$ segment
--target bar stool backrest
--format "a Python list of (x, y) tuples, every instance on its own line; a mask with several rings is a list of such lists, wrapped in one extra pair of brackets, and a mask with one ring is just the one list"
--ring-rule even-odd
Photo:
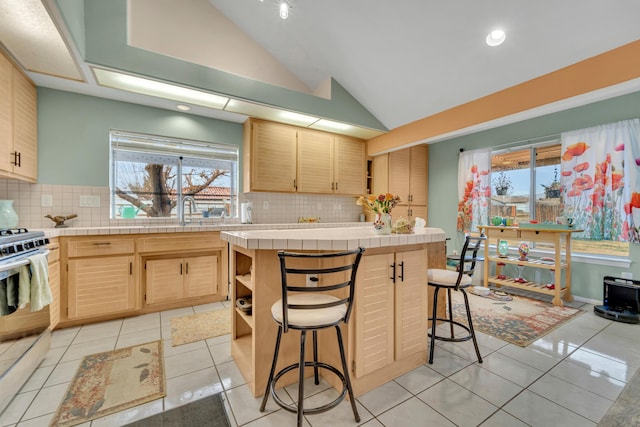
[[(470, 235), (466, 237), (464, 245), (461, 252), (458, 270), (459, 274), (456, 283), (455, 290), (458, 290), (463, 276), (464, 274), (471, 276), (474, 272), (476, 264), (478, 261), (478, 254), (483, 242), (487, 237), (483, 235), (476, 237)], [(471, 266), (467, 267), (468, 263)]]
[[(281, 270), (282, 299), (283, 309), (283, 332), (287, 332), (289, 327), (287, 314), (289, 309), (300, 310), (312, 310), (332, 307), (346, 304), (347, 309), (342, 321), (348, 322), (352, 309), (355, 290), (355, 281), (358, 267), (363, 253), (365, 249), (361, 247), (355, 250), (329, 253), (299, 253), (282, 251), (278, 252)], [(292, 293), (301, 293), (316, 294), (331, 291), (338, 291), (347, 287), (346, 296), (340, 297), (332, 301), (314, 303), (311, 297), (308, 304), (288, 304), (288, 296)], [(311, 279), (315, 286), (306, 286), (307, 276), (316, 278)], [(338, 292), (331, 295), (343, 295), (345, 292)]]

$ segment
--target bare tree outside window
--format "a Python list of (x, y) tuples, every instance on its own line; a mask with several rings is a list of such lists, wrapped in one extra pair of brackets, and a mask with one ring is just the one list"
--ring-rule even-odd
[(130, 218), (147, 217), (170, 217), (175, 213), (180, 193), (194, 197), (199, 212), (215, 212), (219, 215), (223, 212), (228, 216), (232, 216), (232, 207), (237, 199), (236, 180), (237, 148), (217, 145), (209, 146), (203, 143), (191, 145), (183, 141), (175, 142), (162, 139), (160, 144), (154, 144), (149, 141), (150, 137), (141, 141), (143, 136), (135, 135), (135, 140), (117, 132), (117, 138), (112, 138), (112, 171), (113, 213), (114, 217)]

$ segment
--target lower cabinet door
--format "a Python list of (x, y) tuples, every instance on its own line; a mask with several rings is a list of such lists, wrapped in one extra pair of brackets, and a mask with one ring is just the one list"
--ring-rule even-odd
[(115, 256), (111, 257), (72, 259), (68, 261), (68, 318), (73, 319), (94, 317), (128, 311), (136, 308), (136, 290), (134, 284), (133, 266), (134, 256)]
[(185, 273), (184, 278), (184, 283), (185, 297), (193, 297), (210, 295), (218, 293), (218, 280), (219, 272), (218, 263), (220, 258), (215, 255), (208, 255), (204, 256), (196, 256), (183, 259)]
[(184, 293), (183, 278), (186, 273), (182, 258), (172, 258), (170, 259), (155, 259), (146, 261), (146, 304), (154, 304), (175, 301), (184, 298)]

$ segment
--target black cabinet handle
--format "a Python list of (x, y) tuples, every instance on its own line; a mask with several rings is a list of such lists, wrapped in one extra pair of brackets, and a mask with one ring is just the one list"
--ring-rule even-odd
[(180, 267), (180, 275), (184, 274), (183, 273), (183, 266), (181, 262)]
[(400, 273), (399, 278), (400, 276), (401, 281), (404, 281), (404, 261), (403, 261), (399, 264), (400, 266)]
[(393, 269), (392, 276), (390, 277), (395, 285), (396, 281), (396, 264), (394, 263), (389, 266)]
[(187, 261), (186, 266), (186, 274), (189, 274), (188, 269), (188, 267), (189, 265)]

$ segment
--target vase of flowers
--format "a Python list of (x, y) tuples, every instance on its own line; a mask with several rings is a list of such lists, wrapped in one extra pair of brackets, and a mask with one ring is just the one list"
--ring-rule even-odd
[(374, 221), (374, 233), (380, 235), (391, 234), (391, 215), (392, 208), (396, 206), (401, 200), (399, 196), (386, 193), (387, 194), (360, 196), (356, 204), (364, 206), (370, 211), (375, 214)]

